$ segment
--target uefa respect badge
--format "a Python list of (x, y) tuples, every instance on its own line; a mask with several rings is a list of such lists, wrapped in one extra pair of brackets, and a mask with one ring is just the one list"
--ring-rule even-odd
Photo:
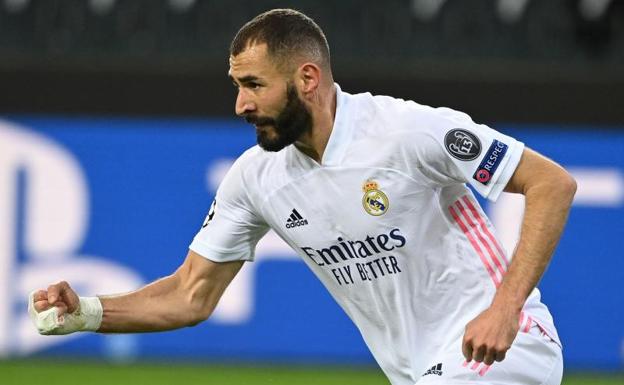
[(473, 179), (484, 185), (488, 185), (497, 169), (503, 160), (508, 148), (508, 145), (498, 140), (494, 140), (473, 176)]

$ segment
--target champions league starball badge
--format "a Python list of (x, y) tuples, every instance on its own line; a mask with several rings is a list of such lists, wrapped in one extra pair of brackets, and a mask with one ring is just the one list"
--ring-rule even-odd
[(367, 180), (362, 187), (364, 194), (362, 201), (363, 206), (366, 212), (371, 215), (375, 216), (379, 216), (383, 214), (388, 210), (389, 206), (389, 201), (387, 196), (380, 190), (377, 182), (372, 180)]

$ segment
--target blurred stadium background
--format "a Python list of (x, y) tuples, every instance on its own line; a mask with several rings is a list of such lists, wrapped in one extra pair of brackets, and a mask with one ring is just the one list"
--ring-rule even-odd
[[(412, 99), (424, 104), (452, 107), (517, 138), (570, 168), (580, 185), (565, 236), (540, 287), (560, 329), (566, 360), (565, 384), (624, 384), (624, 262), (621, 245), (624, 227), (624, 2), (615, 0), (367, 0), (320, 1), (232, 0), (0, 0), (0, 283), (6, 299), (0, 302), (0, 385), (53, 383), (188, 384), (386, 384), (356, 330), (302, 263), (271, 233), (260, 243), (256, 263), (247, 264), (229, 289), (212, 319), (195, 328), (154, 335), (77, 335), (46, 338), (36, 335), (25, 313), (26, 293), (60, 278), (68, 280), (84, 295), (127, 291), (171, 272), (180, 263), (211, 202), (216, 186), (235, 157), (256, 140), (250, 129), (233, 115), (234, 91), (227, 76), (227, 46), (238, 28), (256, 14), (274, 7), (296, 7), (314, 18), (328, 34), (336, 79), (347, 92), (367, 91)], [(513, 248), (523, 202), (507, 195), (495, 205), (483, 202), (507, 248)]]

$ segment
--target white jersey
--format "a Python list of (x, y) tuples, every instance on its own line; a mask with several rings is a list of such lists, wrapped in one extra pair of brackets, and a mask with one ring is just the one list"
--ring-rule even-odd
[[(217, 191), (214, 205), (203, 227), (190, 246), (193, 251), (213, 261), (253, 260), (255, 244), (271, 228), (298, 253), (356, 325), (381, 368), (395, 385), (414, 384), (447, 351), (460, 350), (465, 325), (489, 306), (510, 262), (494, 235), (494, 229), (466, 184), (470, 183), (484, 197), (495, 201), (514, 172), (524, 148), (523, 144), (484, 125), (475, 124), (467, 115), (447, 108), (434, 108), (390, 97), (345, 93), (337, 86), (337, 105), (334, 126), (320, 165), (291, 145), (277, 153), (267, 152), (256, 146), (245, 152), (234, 164)], [(521, 332), (537, 324), (552, 338), (558, 341), (551, 317), (536, 288), (528, 299), (522, 313)]]

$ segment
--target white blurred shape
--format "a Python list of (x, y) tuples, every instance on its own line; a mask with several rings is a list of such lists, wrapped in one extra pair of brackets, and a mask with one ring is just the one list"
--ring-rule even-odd
[(570, 168), (569, 170), (577, 181), (578, 186), (574, 201), (574, 205), (613, 207), (618, 207), (622, 205), (624, 201), (624, 175), (619, 169), (602, 168), (598, 169), (594, 168)]
[(23, 170), (26, 186), (26, 197), (25, 208), (26, 212), (25, 247), (28, 254), (38, 259), (51, 259), (62, 258), (68, 253), (76, 249), (82, 242), (86, 228), (88, 207), (86, 187), (82, 171), (78, 163), (72, 155), (57, 144), (42, 136), (0, 121), (0, 175), (4, 175), (4, 187), (15, 187), (14, 180), (18, 170)]
[(195, 5), (196, 1), (197, 0), (168, 0), (169, 6), (174, 11), (179, 13), (183, 13), (188, 11)]
[(425, 22), (433, 20), (439, 13), (441, 9), (447, 0), (412, 0), (411, 6), (413, 15), (419, 20)]
[(89, 0), (89, 7), (93, 13), (102, 16), (109, 14), (113, 9), (115, 5), (116, 0)]
[(579, 8), (579, 12), (584, 19), (590, 21), (595, 21), (601, 18), (606, 12), (612, 0), (580, 0), (578, 4)]
[(521, 19), (525, 12), (529, 3), (529, 0), (498, 0), (496, 7), (499, 18), (504, 22), (508, 24), (512, 24), (515, 23)]
[(30, 1), (31, 0), (4, 0), (4, 8), (10, 13), (18, 13), (24, 10), (29, 5)]

